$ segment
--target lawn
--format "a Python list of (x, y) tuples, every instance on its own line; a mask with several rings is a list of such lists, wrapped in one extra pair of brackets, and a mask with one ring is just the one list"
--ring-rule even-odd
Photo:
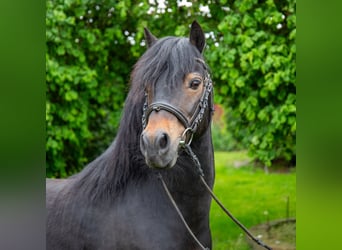
[[(294, 170), (288, 173), (266, 173), (263, 169), (255, 168), (250, 164), (237, 168), (233, 165), (238, 161), (242, 162), (248, 159), (246, 152), (215, 152), (215, 163), (216, 173), (214, 191), (218, 197), (233, 215), (248, 228), (255, 225), (271, 220), (283, 218), (287, 217), (287, 201), (289, 198), (289, 217), (296, 217), (296, 174)], [(231, 221), (220, 209), (213, 200), (211, 208), (210, 219), (214, 250), (246, 250), (250, 249), (245, 240), (245, 236), (240, 228)]]

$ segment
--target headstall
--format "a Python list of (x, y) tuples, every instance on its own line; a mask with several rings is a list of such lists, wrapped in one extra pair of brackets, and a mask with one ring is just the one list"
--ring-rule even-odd
[[(204, 85), (204, 89), (201, 97), (197, 105), (195, 110), (189, 120), (180, 110), (169, 104), (162, 102), (155, 102), (148, 105), (148, 96), (145, 91), (145, 102), (143, 106), (143, 113), (142, 120), (143, 130), (147, 125), (150, 114), (154, 111), (159, 112), (157, 111), (163, 110), (168, 112), (172, 114), (181, 122), (185, 129), (181, 136), (180, 146), (184, 146), (186, 144), (190, 145), (192, 140), (193, 135), (197, 130), (199, 125), (202, 121), (205, 112), (209, 105), (209, 97), (212, 91), (213, 87), (212, 81), (207, 67), (202, 59), (197, 58), (196, 60), (204, 65), (205, 71), (205, 75), (203, 81)], [(210, 106), (211, 110), (213, 110), (213, 106)]]

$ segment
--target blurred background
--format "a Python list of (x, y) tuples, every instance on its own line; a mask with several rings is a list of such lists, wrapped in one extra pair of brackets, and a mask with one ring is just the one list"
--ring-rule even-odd
[[(216, 165), (216, 181), (214, 190), (232, 212), (248, 227), (265, 224), (265, 231), (256, 231), (257, 235), (281, 249), (295, 249), (295, 224), (286, 223), (285, 229), (280, 232), (272, 231), (279, 221), (292, 221), (296, 216), (296, 25), (296, 1), (290, 0), (190, 1), (113, 1), (59, 0), (46, 2), (46, 177), (64, 178), (79, 171), (108, 147), (116, 134), (125, 98), (129, 88), (130, 73), (134, 64), (146, 49), (142, 28), (148, 27), (155, 36), (188, 36), (190, 24), (197, 19), (205, 33), (207, 45), (203, 55), (211, 69), (215, 95), (215, 113), (212, 126)], [(214, 249), (251, 249), (240, 230), (223, 216), (216, 205), (212, 205), (211, 215)]]

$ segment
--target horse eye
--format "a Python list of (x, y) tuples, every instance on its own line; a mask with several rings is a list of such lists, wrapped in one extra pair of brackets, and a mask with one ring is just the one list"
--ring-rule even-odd
[(195, 90), (200, 86), (201, 82), (201, 80), (199, 79), (192, 79), (189, 85), (190, 88), (194, 90)]

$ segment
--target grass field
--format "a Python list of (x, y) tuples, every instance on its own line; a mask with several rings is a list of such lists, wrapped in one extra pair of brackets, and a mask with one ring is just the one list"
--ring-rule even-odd
[[(294, 170), (289, 173), (272, 173), (266, 174), (262, 169), (254, 168), (251, 164), (237, 168), (233, 166), (236, 161), (243, 161), (248, 159), (246, 152), (215, 152), (215, 163), (216, 173), (214, 191), (218, 197), (233, 215), (248, 228), (267, 221), (286, 217), (287, 198), (289, 201), (289, 217), (296, 217), (296, 174)], [(214, 250), (245, 250), (250, 249), (245, 240), (245, 236), (240, 228), (231, 221), (220, 209), (213, 200), (211, 208), (210, 219)]]

